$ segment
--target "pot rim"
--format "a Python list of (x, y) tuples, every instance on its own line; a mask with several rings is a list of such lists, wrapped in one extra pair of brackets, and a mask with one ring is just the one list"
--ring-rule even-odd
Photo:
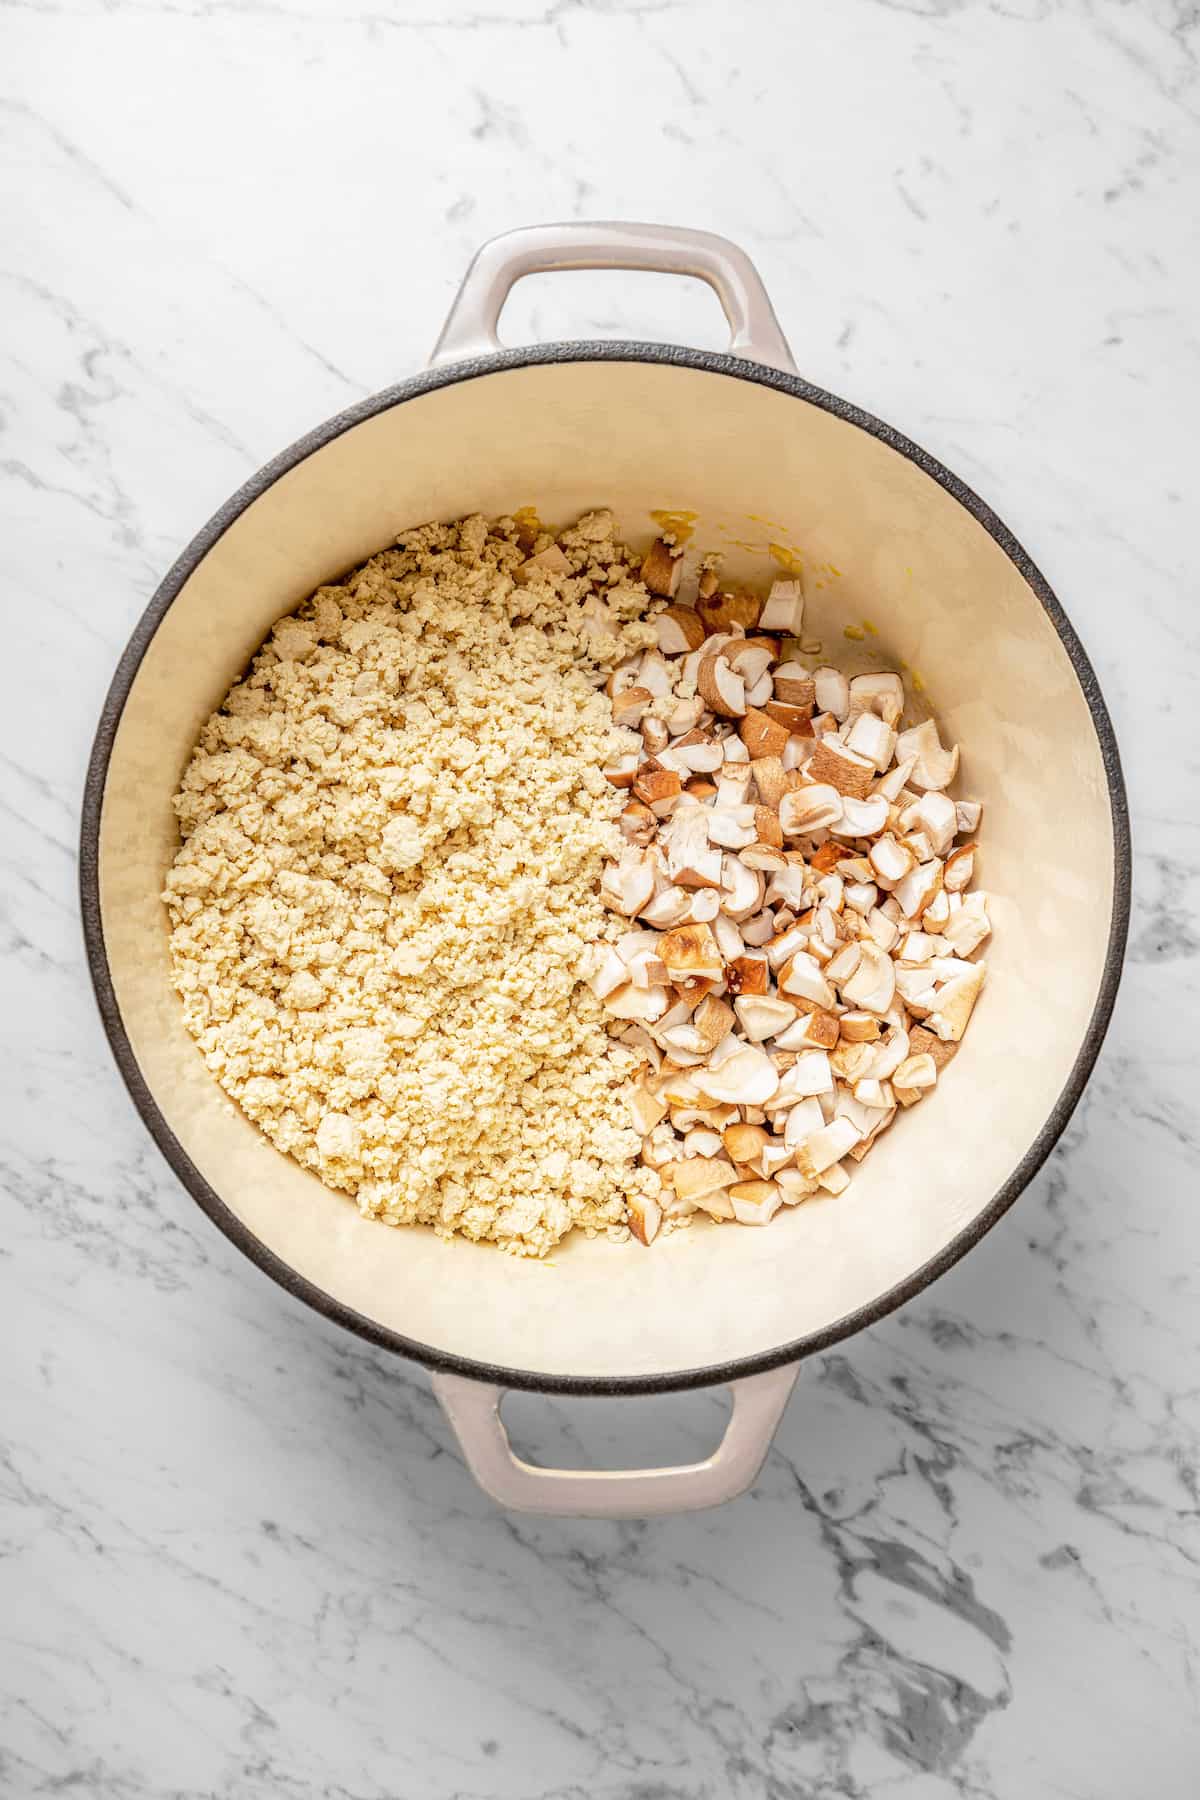
[[(220, 508), (176, 560), (148, 604), (117, 665), (99, 720), (84, 785), (80, 849), (80, 900), (88, 964), (104, 1028), (121, 1075), (140, 1116), (176, 1176), (217, 1228), (263, 1272), (294, 1297), (366, 1340), (434, 1369), (514, 1389), (578, 1396), (645, 1395), (723, 1385), (804, 1359), (881, 1320), (933, 1283), (982, 1239), (1014, 1202), (1048, 1158), (1080, 1099), (1106, 1034), (1119, 984), (1130, 915), (1131, 849), (1128, 803), (1115, 734), (1092, 664), (1055, 593), (1014, 535), (971, 488), (918, 445), (869, 413), (795, 375), (726, 353), (629, 340), (553, 343), (506, 350), (426, 370), (366, 398), (318, 426), (272, 459)], [(342, 434), (381, 412), (443, 387), (525, 366), (590, 361), (663, 363), (754, 382), (808, 402), (873, 436), (907, 458), (955, 499), (992, 537), (1042, 604), (1071, 662), (1096, 731), (1107, 781), (1113, 833), (1114, 883), (1108, 946), (1094, 1008), (1069, 1077), (1032, 1145), (987, 1205), (940, 1252), (875, 1300), (818, 1331), (767, 1351), (700, 1368), (638, 1376), (565, 1376), (513, 1369), (445, 1352), (375, 1323), (297, 1272), (255, 1236), (200, 1174), (169, 1127), (138, 1065), (120, 1014), (106, 953), (99, 893), (99, 834), (108, 766), (125, 703), (154, 633), (190, 576), (227, 529), (283, 475)]]

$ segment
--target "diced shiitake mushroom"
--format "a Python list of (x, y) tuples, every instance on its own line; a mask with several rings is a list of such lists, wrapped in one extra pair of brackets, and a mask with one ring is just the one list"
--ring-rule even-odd
[(801, 633), (804, 613), (804, 597), (801, 582), (797, 579), (779, 579), (773, 583), (758, 620), (759, 629), (769, 632), (773, 631), (795, 637)]
[[(644, 1244), (702, 1211), (718, 1221), (758, 1225), (813, 1195), (838, 1196), (891, 1122), (933, 1091), (964, 1034), (986, 978), (986, 963), (969, 960), (991, 932), (985, 895), (974, 888), (982, 807), (947, 793), (959, 763), (930, 718), (903, 729), (904, 689), (898, 674), (877, 670), (849, 678), (831, 665), (810, 669), (793, 653), (805, 615), (800, 581), (776, 580), (764, 602), (746, 590), (728, 590), (704, 567), (692, 606), (678, 598), (683, 556), (662, 538), (646, 554), (642, 579), (663, 604), (654, 616), (655, 647), (625, 658), (604, 688), (624, 737), (604, 772), (625, 797), (618, 821), (625, 848), (603, 870), (599, 896), (614, 919), (580, 973), (641, 1065), (629, 1089), (629, 1118), (643, 1140), (642, 1161), (663, 1183), (659, 1199), (635, 1195), (626, 1206), (630, 1232)], [(524, 566), (522, 580), (550, 579), (571, 572), (565, 557), (544, 552)]]
[(677, 591), (683, 564), (681, 549), (669, 544), (660, 537), (651, 546), (642, 564), (641, 579), (651, 593), (666, 598), (672, 598)]

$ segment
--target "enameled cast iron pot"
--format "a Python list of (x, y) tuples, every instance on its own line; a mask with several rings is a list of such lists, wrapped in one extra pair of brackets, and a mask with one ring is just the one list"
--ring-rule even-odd
[[(327, 422), (256, 475), (197, 536), (156, 593), (117, 668), (90, 762), (82, 833), (82, 899), (89, 960), (104, 1021), (120, 1070), (151, 1133), (189, 1192), (227, 1236), (286, 1289), (354, 1332), (428, 1365), (474, 1474), (503, 1504), (551, 1512), (638, 1515), (709, 1505), (741, 1491), (756, 1475), (802, 1359), (881, 1318), (948, 1268), (997, 1221), (1042, 1164), (1077, 1103), (1111, 1015), (1126, 934), (1130, 877), (1126, 805), (1114, 735), (1092, 668), (1056, 597), (1007, 529), (963, 483), (890, 427), (800, 379), (755, 268), (720, 237), (650, 226), (572, 224), (519, 231), (485, 245), (468, 273), (428, 370)], [(546, 1269), (458, 1240), (382, 1228), (277, 1152), (224, 1098), (187, 1035), (170, 981), (161, 885), (177, 840), (171, 798), (198, 730), (280, 615), (418, 522), (530, 505), (558, 523), (600, 504), (614, 508), (623, 536), (648, 539), (651, 507), (696, 511), (698, 544), (727, 548), (726, 572), (762, 576), (768, 539), (800, 547), (812, 572), (807, 627), (841, 658), (846, 622), (872, 621), (874, 664), (918, 671), (949, 741), (964, 746), (959, 791), (984, 801), (982, 884), (991, 896), (990, 976), (964, 1046), (930, 1102), (907, 1113), (843, 1194), (790, 1209), (763, 1231), (701, 1226), (651, 1247), (568, 1241)], [(571, 1394), (638, 1394), (729, 1383), (735, 1403), (726, 1438), (709, 1460), (685, 1469), (592, 1473), (536, 1469), (512, 1456), (498, 1411), (505, 1387)], [(584, 342), (502, 350), (495, 327), (512, 282), (531, 272), (568, 268), (648, 269), (697, 276), (716, 290), (732, 329), (728, 355), (636, 342)]]

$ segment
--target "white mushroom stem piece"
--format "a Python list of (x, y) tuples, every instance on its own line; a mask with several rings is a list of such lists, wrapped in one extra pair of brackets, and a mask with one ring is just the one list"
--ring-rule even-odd
[(831, 667), (821, 667), (814, 672), (815, 702), (820, 712), (830, 713), (839, 723), (848, 717), (850, 707), (850, 689), (846, 676), (840, 671)]
[(912, 787), (924, 790), (940, 790), (948, 786), (957, 771), (960, 754), (956, 745), (947, 751), (941, 744), (936, 722), (927, 719), (921, 724), (901, 733), (897, 741), (896, 754), (901, 761), (914, 756), (916, 760), (908, 778)]
[(796, 579), (780, 579), (773, 583), (759, 618), (759, 628), (764, 631), (798, 636), (802, 628), (804, 609), (804, 596), (801, 582)]

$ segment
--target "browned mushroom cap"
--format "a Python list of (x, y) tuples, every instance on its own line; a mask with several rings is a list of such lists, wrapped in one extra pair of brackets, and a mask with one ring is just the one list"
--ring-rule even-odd
[(788, 735), (808, 738), (812, 736), (811, 717), (811, 708), (792, 704), (776, 698), (767, 701), (763, 709), (767, 717), (782, 727)]
[[(732, 1163), (723, 1157), (705, 1157), (695, 1156), (666, 1163), (659, 1171), (661, 1178), (671, 1186), (679, 1197), (701, 1203), (708, 1197), (733, 1185), (737, 1180), (737, 1173)], [(725, 1216), (733, 1217), (731, 1207)]]
[(704, 624), (695, 609), (678, 604), (671, 604), (656, 616), (653, 622), (657, 632), (659, 651), (668, 656), (686, 654), (699, 648), (705, 637)]
[(746, 710), (744, 679), (721, 652), (716, 652), (702, 659), (697, 674), (697, 687), (705, 703), (713, 712), (725, 717), (740, 718)]
[(674, 770), (653, 766), (651, 762), (645, 762), (637, 771), (632, 787), (634, 797), (653, 812), (658, 819), (668, 816), (678, 802), (682, 789), (681, 777)]
[(766, 956), (759, 954), (744, 954), (734, 958), (727, 964), (725, 974), (727, 986), (731, 994), (752, 996), (768, 994), (770, 982), (770, 972)]
[(758, 623), (762, 602), (758, 596), (746, 591), (720, 591), (709, 594), (698, 593), (696, 608), (709, 634), (730, 630), (734, 626), (738, 626), (749, 633)]
[(788, 740), (789, 728), (770, 716), (768, 712), (751, 707), (745, 711), (738, 728), (739, 735), (746, 746), (752, 761), (780, 758)]
[(659, 954), (672, 981), (682, 981), (696, 976), (719, 981), (723, 972), (723, 960), (711, 929), (707, 923), (680, 925), (664, 933)]
[(761, 1180), (741, 1181), (730, 1187), (728, 1193), (735, 1219), (743, 1225), (766, 1225), (783, 1203), (781, 1190), (773, 1181)]
[(654, 697), (648, 689), (637, 684), (620, 691), (613, 700), (611, 709), (615, 725), (633, 729), (639, 725), (647, 709), (652, 705)]
[(807, 773), (812, 781), (826, 783), (836, 788), (842, 794), (861, 799), (866, 797), (875, 775), (874, 764), (834, 738), (823, 738), (818, 741), (807, 766)]
[(657, 818), (647, 805), (636, 799), (630, 801), (621, 813), (619, 823), (625, 840), (643, 848), (651, 843), (657, 831)]
[(722, 1135), (725, 1150), (735, 1164), (750, 1164), (756, 1159), (771, 1141), (770, 1134), (760, 1125), (737, 1122), (726, 1127)]
[(805, 709), (805, 716), (811, 718), (816, 699), (816, 687), (814, 679), (802, 665), (789, 662), (780, 664), (773, 670), (774, 698), (779, 702)]
[(987, 963), (980, 962), (971, 966), (967, 972), (948, 982), (938, 991), (936, 1009), (929, 1017), (929, 1025), (939, 1038), (953, 1043), (961, 1040), (986, 977)]
[(663, 1216), (661, 1207), (655, 1198), (638, 1192), (627, 1197), (627, 1220), (631, 1234), (644, 1246), (648, 1246), (658, 1234)]
[(669, 545), (661, 537), (652, 544), (643, 561), (641, 569), (641, 578), (650, 592), (661, 597), (672, 598), (677, 591), (683, 564), (681, 549)]

